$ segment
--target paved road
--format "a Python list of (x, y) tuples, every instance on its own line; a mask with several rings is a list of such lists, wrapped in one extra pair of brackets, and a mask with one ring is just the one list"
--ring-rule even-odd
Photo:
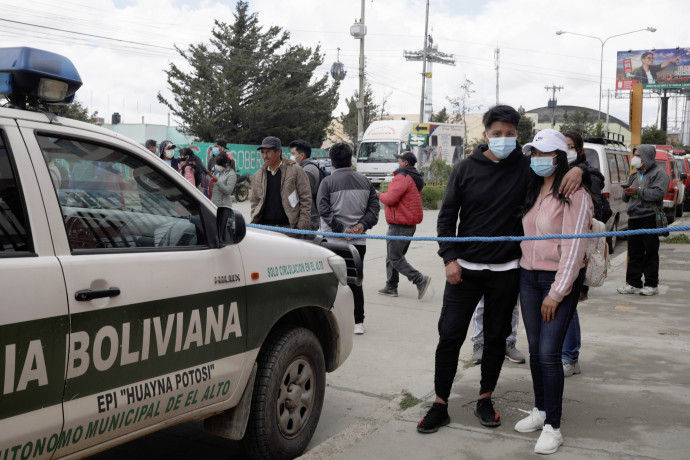
[[(472, 413), (478, 390), (479, 368), (470, 363), (471, 343), (461, 349), (461, 365), (450, 400), (451, 425), (430, 436), (416, 434), (415, 425), (433, 398), (433, 359), (437, 336), (436, 330), (444, 283), (444, 267), (436, 254), (437, 243), (415, 241), (408, 252), (409, 261), (433, 280), (423, 301), (416, 300), (416, 287), (402, 280), (397, 299), (376, 295), (385, 282), (385, 241), (369, 241), (365, 263), (366, 335), (355, 337), (355, 347), (348, 361), (327, 379), (326, 400), (320, 423), (305, 458), (331, 459), (482, 458), (533, 458), (533, 445), (539, 435), (514, 433), (512, 426), (533, 405), (528, 365), (506, 362), (494, 397), (504, 425), (494, 430), (481, 427)], [(690, 411), (690, 317), (687, 313), (690, 245), (661, 245), (661, 295), (654, 297), (620, 296), (614, 288), (624, 283), (626, 241), (621, 241), (612, 258), (612, 268), (603, 287), (590, 290), (590, 300), (579, 305), (583, 346), (580, 359), (582, 374), (566, 379), (563, 422), (564, 444), (556, 458), (690, 458), (690, 429), (687, 415)], [(93, 459), (150, 458), (183, 459), (242, 459), (234, 443), (206, 434), (199, 423), (188, 423), (169, 428), (98, 455)], [(437, 211), (425, 211), (424, 222), (418, 227), (417, 236), (434, 236)], [(423, 400), (421, 404), (401, 412), (399, 404), (403, 391)], [(526, 340), (522, 324), (518, 332), (518, 348), (526, 352)], [(383, 211), (380, 223), (371, 233), (386, 234)], [(249, 207), (247, 202), (236, 205), (248, 217)], [(690, 219), (682, 218), (675, 225), (690, 225)]]

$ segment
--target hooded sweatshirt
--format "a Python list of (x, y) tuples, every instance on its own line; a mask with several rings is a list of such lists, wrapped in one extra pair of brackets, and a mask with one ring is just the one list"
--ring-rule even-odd
[(660, 210), (663, 205), (663, 199), (668, 191), (670, 179), (666, 172), (658, 165), (655, 159), (656, 153), (656, 148), (652, 145), (643, 144), (636, 148), (639, 153), (645, 167), (645, 171), (638, 170), (629, 176), (626, 187), (634, 185), (638, 186), (638, 191), (636, 195), (630, 196), (623, 194), (623, 201), (628, 203), (628, 215), (630, 219), (637, 219), (652, 216), (656, 213), (652, 207), (654, 203)]
[[(438, 216), (437, 231), (439, 237), (498, 236), (522, 236), (522, 218), (528, 173), (530, 173), (529, 158), (524, 156), (520, 145), (505, 159), (495, 162), (483, 155), (489, 147), (485, 144), (478, 146), (468, 158), (457, 163), (451, 173), (445, 190), (441, 209)], [(521, 254), (518, 242), (440, 242), (438, 254), (443, 258), (444, 262), (459, 258), (472, 263), (481, 264), (501, 264), (520, 259)]]
[(379, 199), (385, 206), (385, 214), (387, 223), (401, 225), (415, 225), (421, 223), (423, 219), (423, 208), (422, 204), (421, 191), (424, 185), (424, 181), (420, 173), (413, 167), (405, 167), (395, 171), (393, 179), (387, 191), (380, 194)]

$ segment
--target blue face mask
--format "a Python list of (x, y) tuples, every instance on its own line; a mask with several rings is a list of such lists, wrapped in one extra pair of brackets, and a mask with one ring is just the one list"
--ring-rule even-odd
[(399, 170), (400, 166), (399, 162), (398, 164), (397, 162), (394, 167), (394, 171), (395, 171)]
[(212, 152), (213, 155), (216, 155), (220, 153), (220, 149), (217, 147), (213, 147)]
[(507, 158), (513, 150), (515, 150), (517, 143), (517, 137), (498, 137), (496, 138), (488, 138), (489, 142), (489, 148), (497, 158), (502, 159)]
[(530, 163), (531, 169), (538, 175), (542, 177), (547, 177), (553, 174), (556, 169), (556, 165), (553, 164), (553, 157), (535, 157), (530, 159)]

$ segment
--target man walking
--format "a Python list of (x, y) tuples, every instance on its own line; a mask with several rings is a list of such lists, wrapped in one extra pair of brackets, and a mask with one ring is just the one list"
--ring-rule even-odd
[[(378, 195), (379, 199), (385, 206), (385, 212), (386, 220), (389, 225), (387, 236), (403, 236), (410, 237), (415, 234), (417, 224), (421, 223), (423, 219), (423, 211), (421, 193), (424, 183), (422, 176), (415, 168), (417, 160), (414, 154), (408, 150), (397, 156), (398, 165), (387, 191)], [(377, 292), (378, 294), (398, 297), (397, 289), (399, 280), (399, 273), (405, 276), (417, 287), (418, 299), (422, 299), (430, 284), (430, 277), (422, 274), (409, 264), (405, 257), (410, 245), (410, 240), (399, 240), (389, 239), (385, 241), (387, 246), (386, 269), (387, 279), (385, 287)]]
[[(634, 151), (634, 156), (630, 166), (638, 170), (631, 174), (624, 191), (623, 200), (628, 203), (628, 229), (633, 230), (649, 228), (656, 228), (656, 214), (663, 211), (663, 199), (669, 188), (670, 178), (655, 162), (656, 148), (652, 145), (640, 145)], [(619, 294), (639, 294), (649, 296), (658, 294), (659, 268), (659, 239), (658, 234), (630, 235), (628, 239), (628, 261), (626, 275), (626, 286), (617, 289)], [(644, 287), (641, 279), (644, 274)]]
[(309, 143), (303, 140), (294, 140), (288, 145), (291, 149), (291, 159), (299, 164), (304, 170), (308, 177), (312, 196), (311, 217), (311, 225), (310, 229), (315, 231), (319, 229), (320, 224), (316, 198), (319, 186), (322, 178), (320, 169), (317, 162), (311, 158), (311, 147)]
[(258, 149), (264, 162), (258, 171), (253, 175), (250, 200), (251, 204), (251, 222), (257, 224), (293, 228), (307, 230), (310, 226), (310, 214), (312, 198), (307, 176), (303, 169), (294, 161), (282, 158), (282, 149), (280, 139), (270, 136), (263, 139), (262, 144)]
[[(362, 175), (353, 171), (351, 166), (353, 153), (352, 148), (347, 143), (337, 143), (330, 148), (329, 153), (334, 169), (333, 173), (322, 180), (317, 196), (318, 208), (321, 220), (321, 229), (325, 232), (331, 232), (353, 234), (362, 234), (377, 224), (380, 207), (376, 192), (370, 181)], [(352, 291), (354, 299), (355, 334), (359, 335), (364, 334), (364, 297), (361, 285), (348, 284)], [(366, 238), (346, 238), (347, 242), (354, 245), (358, 252), (363, 263), (366, 250)], [(329, 237), (328, 241), (337, 241), (342, 239)]]

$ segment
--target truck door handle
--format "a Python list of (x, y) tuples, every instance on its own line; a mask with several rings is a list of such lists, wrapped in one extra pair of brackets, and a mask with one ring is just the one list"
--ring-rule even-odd
[(119, 288), (112, 287), (108, 289), (102, 290), (89, 290), (91, 289), (77, 291), (75, 294), (75, 299), (78, 301), (87, 301), (99, 298), (110, 297), (114, 297), (120, 295), (121, 292)]

